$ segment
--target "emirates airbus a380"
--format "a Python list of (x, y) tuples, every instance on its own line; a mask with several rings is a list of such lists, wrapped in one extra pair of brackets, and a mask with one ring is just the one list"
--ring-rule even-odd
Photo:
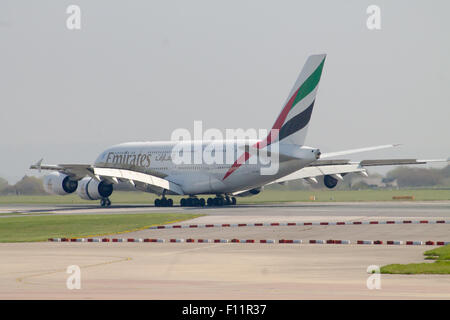
[[(443, 160), (388, 159), (353, 162), (349, 160), (328, 160), (337, 156), (392, 147), (396, 145), (386, 145), (322, 154), (318, 148), (305, 146), (304, 141), (314, 106), (319, 83), (326, 58), (325, 54), (309, 56), (283, 107), (267, 137), (260, 140), (235, 140), (144, 142), (134, 142), (115, 145), (102, 152), (93, 164), (72, 164), (44, 165), (41, 160), (30, 168), (32, 169), (56, 171), (44, 177), (44, 187), (47, 192), (60, 195), (67, 195), (76, 191), (81, 198), (89, 200), (101, 200), (101, 206), (111, 206), (109, 198), (117, 183), (128, 183), (141, 191), (154, 193), (162, 197), (155, 200), (155, 206), (172, 206), (174, 201), (167, 196), (174, 195), (186, 195), (180, 202), (180, 206), (209, 206), (236, 205), (236, 196), (251, 196), (259, 193), (265, 185), (303, 179), (311, 183), (318, 183), (317, 178), (323, 176), (325, 187), (334, 188), (346, 173), (356, 172), (367, 177), (366, 166), (418, 164)], [(180, 161), (180, 159), (204, 159), (204, 154), (209, 154), (214, 160), (221, 159), (224, 161)], [(199, 195), (214, 195), (206, 200)]]

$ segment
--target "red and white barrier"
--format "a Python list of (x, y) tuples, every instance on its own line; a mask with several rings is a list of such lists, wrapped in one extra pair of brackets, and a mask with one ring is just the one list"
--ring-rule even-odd
[(282, 222), (260, 223), (245, 223), (223, 224), (201, 224), (179, 225), (162, 225), (149, 227), (149, 229), (163, 229), (186, 228), (217, 228), (240, 227), (261, 227), (284, 226), (325, 226), (330, 225), (334, 226), (347, 225), (368, 225), (391, 224), (450, 224), (450, 220), (374, 220), (370, 221), (363, 221), (319, 222)]
[(349, 244), (351, 243), (350, 240), (327, 240), (326, 243), (329, 244)]
[[(430, 241), (432, 240), (425, 241), (411, 240), (407, 241), (395, 240), (389, 240), (385, 241), (381, 240), (358, 240), (354, 241), (346, 240), (335, 240), (331, 239), (327, 240), (320, 240), (281, 239), (277, 242), (281, 244), (343, 244), (347, 245), (351, 244), (362, 245), (380, 245), (384, 244), (389, 245), (434, 245), (441, 246), (450, 244), (450, 241)], [(167, 242), (165, 239), (139, 238), (60, 238), (49, 238), (48, 242), (86, 242), (107, 243), (111, 242), (116, 243), (118, 242), (161, 243)], [(168, 242), (173, 243), (254, 243), (261, 243), (272, 244), (277, 243), (275, 239), (262, 239), (258, 240), (252, 239), (195, 239), (189, 238), (187, 239), (169, 239)]]
[(296, 239), (291, 240), (289, 239), (281, 239), (280, 238), (279, 243), (286, 244), (290, 243), (295, 244), (301, 244), (302, 242), (302, 240)]
[(143, 242), (160, 243), (164, 243), (165, 241), (165, 239), (156, 239), (147, 238), (143, 239)]
[(214, 243), (228, 243), (228, 239), (214, 239)]
[(406, 245), (423, 245), (423, 241), (406, 241)]
[(174, 243), (179, 243), (184, 242), (184, 239), (170, 239), (169, 242)]
[(369, 245), (373, 244), (373, 241), (372, 240), (357, 240), (356, 244), (371, 244)]
[(385, 244), (390, 245), (402, 245), (403, 243), (403, 241), (395, 240), (390, 240), (385, 242), (387, 243)]

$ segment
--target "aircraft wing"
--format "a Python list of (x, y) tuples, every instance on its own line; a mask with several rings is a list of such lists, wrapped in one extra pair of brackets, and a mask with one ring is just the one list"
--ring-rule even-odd
[(304, 179), (309, 182), (309, 181), (317, 183), (316, 178), (321, 176), (330, 175), (338, 175), (350, 173), (355, 172), (360, 172), (365, 175), (367, 175), (366, 170), (357, 164), (344, 164), (342, 165), (333, 165), (313, 166), (309, 166), (301, 169), (279, 179), (278, 179), (270, 183), (279, 183), (296, 180)]
[(113, 183), (118, 183), (119, 181), (126, 181), (134, 185), (134, 182), (139, 182), (168, 190), (180, 195), (184, 194), (182, 188), (177, 184), (170, 181), (169, 180), (145, 173), (130, 170), (111, 168), (100, 168), (85, 164), (70, 164), (48, 165), (42, 164), (42, 159), (34, 165), (30, 166), (30, 169), (58, 171), (67, 175), (76, 180), (80, 180), (86, 176), (90, 176), (97, 180), (107, 180)]
[(367, 177), (366, 167), (374, 166), (395, 165), (408, 165), (425, 164), (435, 162), (448, 162), (450, 159), (436, 159), (430, 160), (408, 159), (379, 159), (375, 160), (364, 160), (357, 162), (352, 162), (349, 160), (317, 160), (310, 165), (295, 172), (285, 176), (271, 183), (280, 183), (288, 181), (303, 179), (313, 182), (317, 182), (316, 178), (320, 176), (331, 175), (336, 178), (342, 180), (342, 174), (353, 173), (353, 172), (358, 173)]
[(148, 174), (130, 170), (123, 169), (107, 168), (98, 168), (94, 167), (93, 170), (95, 176), (129, 181), (132, 185), (136, 181), (155, 186), (168, 190), (180, 195), (183, 195), (184, 193), (181, 187), (177, 184), (163, 178), (158, 177)]
[(41, 170), (57, 171), (65, 174), (69, 176), (75, 180), (79, 180), (83, 178), (87, 175), (92, 175), (92, 166), (88, 164), (64, 164), (56, 165), (42, 164), (43, 158), (35, 164), (30, 166), (30, 169), (35, 169), (41, 172)]

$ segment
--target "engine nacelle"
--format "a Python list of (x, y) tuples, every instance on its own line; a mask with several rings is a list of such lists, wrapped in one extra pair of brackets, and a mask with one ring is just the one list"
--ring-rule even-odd
[(263, 189), (261, 186), (260, 188), (256, 188), (240, 193), (234, 196), (241, 197), (246, 197), (255, 195), (259, 194), (262, 190)]
[(83, 199), (88, 200), (97, 200), (109, 197), (113, 191), (113, 186), (105, 181), (100, 182), (94, 179), (89, 177), (85, 177), (80, 181), (79, 186), (77, 190), (77, 194)]
[(54, 172), (44, 177), (43, 185), (44, 189), (47, 193), (58, 195), (65, 195), (70, 194), (76, 191), (78, 185), (78, 181), (72, 179), (67, 175), (58, 172)]
[(337, 185), (338, 181), (339, 180), (335, 178), (330, 175), (325, 175), (324, 178), (324, 185), (328, 188), (332, 189), (333, 188)]

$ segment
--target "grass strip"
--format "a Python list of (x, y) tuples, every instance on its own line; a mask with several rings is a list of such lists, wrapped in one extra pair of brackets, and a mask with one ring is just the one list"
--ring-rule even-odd
[(429, 250), (424, 253), (425, 259), (430, 260), (435, 260), (434, 262), (422, 263), (400, 264), (392, 264), (381, 267), (380, 272), (386, 274), (450, 274), (450, 245), (444, 246)]
[(9, 218), (5, 217), (0, 219), (0, 242), (24, 242), (45, 241), (49, 238), (59, 238), (64, 237), (71, 238), (97, 236), (142, 230), (151, 226), (182, 221), (198, 217), (203, 215), (197, 214), (147, 213), (138, 214), (84, 215), (65, 215), (14, 217)]

